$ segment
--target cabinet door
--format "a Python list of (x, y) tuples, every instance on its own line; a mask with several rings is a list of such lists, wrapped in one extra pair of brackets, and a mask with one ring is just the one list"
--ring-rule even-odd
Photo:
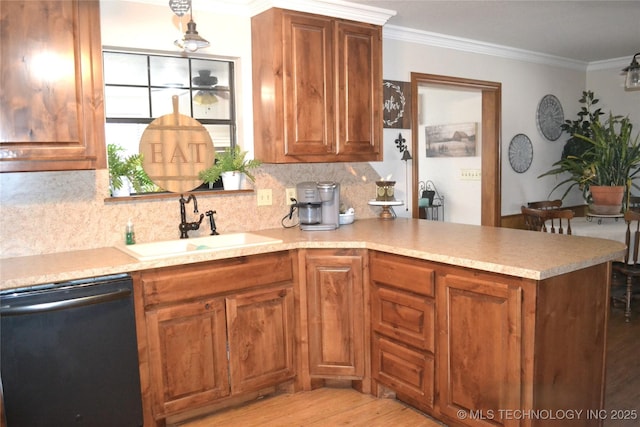
[(288, 286), (245, 293), (226, 299), (227, 317), (227, 326), (229, 337), (229, 353), (232, 390), (233, 394), (256, 390), (283, 382), (293, 377), (295, 373), (293, 361), (294, 333), (293, 289)]
[(0, 172), (17, 171), (95, 169), (106, 167), (104, 137), (103, 87), (100, 30), (99, 0), (38, 0), (34, 1), (0, 1), (0, 86), (2, 90), (0, 97)]
[(146, 312), (152, 397), (154, 418), (158, 419), (185, 409), (190, 409), (213, 401), (230, 393), (227, 363), (226, 342), (225, 307), (222, 297), (175, 305)]
[(252, 47), (254, 134), (256, 156), (269, 163), (382, 161), (382, 28), (378, 26), (300, 12), (272, 8), (252, 17)]
[(360, 254), (347, 251), (343, 252), (309, 251), (306, 256), (306, 268), (309, 340), (310, 375), (325, 378), (359, 379), (364, 376), (364, 354), (365, 348), (364, 329), (363, 258)]
[(461, 422), (460, 411), (472, 412), (463, 420), (465, 424), (471, 426), (519, 425), (520, 420), (515, 417), (500, 417), (501, 410), (521, 408), (521, 370), (523, 362), (522, 341), (522, 289), (515, 284), (503, 283), (461, 272), (457, 273), (444, 273), (436, 277), (437, 318), (439, 333), (438, 362), (440, 410), (442, 414), (457, 422)]
[(337, 112), (338, 126), (337, 153), (338, 157), (347, 157), (353, 161), (371, 161), (382, 160), (381, 144), (382, 126), (382, 31), (380, 27), (371, 25), (345, 21), (337, 21), (337, 55), (338, 93)]
[(335, 111), (333, 43), (333, 21), (329, 18), (305, 14), (285, 13), (283, 27), (284, 48), (283, 52), (284, 70), (284, 114), (286, 139), (284, 148), (286, 156), (303, 156), (316, 155), (325, 156), (334, 152), (335, 134)]

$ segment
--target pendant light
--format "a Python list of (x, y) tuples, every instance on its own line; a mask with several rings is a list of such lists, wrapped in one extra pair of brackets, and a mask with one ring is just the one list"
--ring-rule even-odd
[(640, 90), (640, 65), (636, 59), (636, 57), (640, 56), (640, 52), (635, 54), (630, 65), (622, 70), (622, 71), (626, 72), (625, 89), (631, 91)]
[(190, 19), (187, 25), (187, 29), (182, 38), (174, 41), (174, 45), (189, 52), (194, 52), (201, 48), (206, 48), (211, 44), (199, 35), (196, 29), (196, 24), (193, 20), (193, 12), (191, 0), (170, 0), (169, 3), (171, 9), (180, 19), (180, 30), (182, 33), (182, 16), (186, 13), (187, 9), (190, 13)]

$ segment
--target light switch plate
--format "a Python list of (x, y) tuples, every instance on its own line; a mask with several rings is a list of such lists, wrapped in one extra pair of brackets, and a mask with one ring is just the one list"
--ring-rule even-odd
[(260, 206), (268, 206), (272, 205), (272, 190), (270, 189), (258, 189), (257, 192), (257, 205)]
[(481, 169), (460, 169), (460, 179), (465, 180), (481, 180)]

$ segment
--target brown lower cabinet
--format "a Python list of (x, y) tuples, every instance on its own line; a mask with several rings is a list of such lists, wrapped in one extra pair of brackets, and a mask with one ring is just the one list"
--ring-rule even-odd
[[(601, 420), (586, 418), (587, 410), (603, 409), (606, 320), (610, 266), (606, 263), (543, 280), (533, 280), (441, 264), (390, 254), (370, 252), (372, 348), (372, 365), (373, 391), (382, 394), (383, 387), (396, 393), (397, 397), (452, 426), (601, 426)], [(572, 419), (556, 417), (566, 411), (582, 411), (583, 416)]]
[(360, 250), (346, 249), (342, 250), (334, 249), (327, 250), (318, 249), (300, 251), (305, 267), (307, 311), (309, 368), (310, 378), (326, 378), (362, 380), (365, 376), (366, 353), (364, 280), (366, 268), (366, 253)]
[(284, 252), (143, 271), (134, 275), (134, 286), (137, 293), (137, 317), (145, 425), (163, 425), (166, 418), (213, 404), (227, 398), (259, 391), (291, 380), (295, 377), (294, 358), (294, 300), (293, 293), (295, 266), (292, 253)]
[(370, 256), (371, 300), (371, 314), (373, 337), (372, 348), (372, 377), (377, 383), (395, 391), (399, 398), (425, 411), (433, 411), (435, 395), (435, 309), (434, 270), (428, 263), (404, 257), (372, 252)]
[(163, 425), (165, 419), (215, 404), (218, 408), (238, 403), (237, 398), (288, 383), (293, 390), (315, 388), (333, 381), (347, 381), (362, 392), (380, 395), (392, 394), (451, 426), (599, 426), (602, 420), (582, 418), (555, 418), (559, 411), (590, 411), (604, 408), (605, 340), (610, 263), (605, 263), (542, 280), (525, 279), (364, 249), (302, 249), (150, 270), (134, 273), (141, 379), (146, 426)]

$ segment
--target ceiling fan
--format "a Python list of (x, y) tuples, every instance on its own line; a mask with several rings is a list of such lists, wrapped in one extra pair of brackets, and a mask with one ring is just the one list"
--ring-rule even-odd
[(218, 96), (227, 99), (229, 95), (229, 87), (221, 86), (217, 86), (218, 78), (211, 75), (211, 70), (198, 70), (198, 76), (196, 76), (191, 80), (194, 87), (203, 88), (196, 92), (193, 99), (195, 103), (202, 105), (209, 105), (218, 102)]

